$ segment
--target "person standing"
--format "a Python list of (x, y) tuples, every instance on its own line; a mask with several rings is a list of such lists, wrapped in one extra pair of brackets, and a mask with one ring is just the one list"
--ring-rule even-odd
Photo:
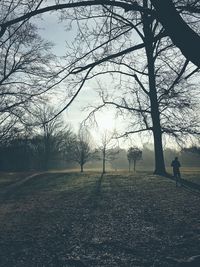
[(172, 161), (171, 165), (173, 169), (173, 174), (176, 180), (176, 188), (178, 184), (178, 182), (179, 182), (181, 186), (181, 178), (180, 169), (181, 165), (178, 159), (178, 157), (174, 157), (176, 158)]

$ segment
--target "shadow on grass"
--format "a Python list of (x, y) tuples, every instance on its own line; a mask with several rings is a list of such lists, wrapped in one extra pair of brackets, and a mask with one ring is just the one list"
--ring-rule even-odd
[(87, 174), (75, 173), (44, 173), (36, 176), (29, 180), (28, 180), (21, 184), (14, 186), (9, 187), (4, 190), (2, 190), (0, 195), (1, 199), (12, 200), (21, 200), (25, 199), (30, 196), (45, 194), (45, 192), (55, 192), (56, 194), (65, 193), (69, 188), (71, 193), (72, 192), (83, 190), (87, 190), (87, 185), (90, 186), (90, 181)]

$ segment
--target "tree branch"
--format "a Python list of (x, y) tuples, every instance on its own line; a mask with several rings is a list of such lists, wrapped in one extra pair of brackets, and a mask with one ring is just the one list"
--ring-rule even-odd
[[(145, 44), (143, 43), (136, 45), (132, 47), (126, 49), (114, 54), (112, 54), (103, 58), (99, 60), (97, 60), (89, 64), (82, 67), (78, 67), (73, 69), (71, 72), (71, 74), (77, 74), (89, 68), (94, 67), (101, 64), (102, 63), (107, 61), (121, 56), (132, 52), (143, 48), (145, 47)], [(157, 35), (154, 39), (154, 41), (155, 41), (164, 36), (166, 36), (166, 34), (165, 32), (161, 32), (163, 33)]]
[(200, 43), (200, 36), (192, 30), (182, 18), (176, 9), (172, 1), (173, 0), (168, 0), (162, 1), (162, 5), (160, 0), (151, 0), (151, 1), (157, 12), (157, 16), (160, 21), (175, 45), (179, 48), (185, 57), (192, 62), (197, 66), (200, 67), (200, 55), (199, 51)]
[[(24, 15), (11, 20), (4, 23), (0, 24), (1, 29), (0, 34), (0, 38), (5, 32), (7, 27), (11, 26), (12, 25), (23, 21), (37, 15), (52, 11), (54, 11), (66, 9), (81, 7), (94, 6), (101, 5), (105, 5), (119, 7), (124, 8), (125, 12), (132, 11), (139, 11), (141, 12), (145, 10), (135, 2), (131, 3), (132, 4), (118, 1), (102, 0), (95, 0), (93, 1), (79, 1), (74, 3), (60, 4), (53, 5), (38, 9), (38, 8), (33, 11), (29, 12)], [(148, 10), (145, 11), (148, 12)]]
[(127, 106), (129, 105), (126, 105), (124, 106), (111, 101), (109, 101), (103, 100), (103, 103), (107, 105), (112, 105), (116, 107), (116, 108), (130, 110), (128, 111), (133, 111), (143, 113), (141, 112), (146, 113), (150, 114), (150, 111), (141, 109), (133, 108)]

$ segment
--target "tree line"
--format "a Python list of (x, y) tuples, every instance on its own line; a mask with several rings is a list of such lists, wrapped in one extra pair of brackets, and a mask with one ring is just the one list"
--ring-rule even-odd
[[(0, 171), (44, 171), (54, 169), (70, 169), (79, 167), (82, 173), (85, 167), (92, 169), (97, 169), (105, 173), (109, 170), (126, 170), (130, 172), (140, 169), (152, 170), (154, 165), (154, 155), (153, 148), (145, 145), (141, 148), (134, 146), (124, 149), (120, 148), (115, 135), (108, 132), (103, 133), (100, 140), (96, 144), (92, 139), (90, 132), (85, 126), (81, 126), (76, 134), (70, 126), (66, 124), (61, 116), (47, 123), (45, 122), (54, 112), (52, 107), (43, 106), (43, 108), (38, 110), (36, 122), (33, 127), (13, 128), (11, 132), (0, 141)], [(197, 145), (177, 151), (169, 148), (164, 150), (165, 159), (167, 166), (170, 166), (171, 160), (175, 155), (179, 155), (182, 165), (192, 167), (199, 166), (200, 149)]]

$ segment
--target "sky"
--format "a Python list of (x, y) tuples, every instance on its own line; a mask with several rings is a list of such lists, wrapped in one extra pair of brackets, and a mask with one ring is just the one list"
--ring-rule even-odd
[[(57, 18), (56, 14), (52, 13), (46, 13), (41, 17), (37, 19), (33, 18), (33, 22), (38, 26), (40, 35), (46, 40), (51, 41), (54, 45), (53, 49), (53, 53), (60, 57), (64, 56), (66, 42), (72, 42), (75, 35), (75, 30), (72, 29), (69, 33), (65, 31), (66, 25)], [(81, 91), (77, 97), (67, 109), (63, 112), (63, 116), (67, 123), (77, 132), (80, 124), (85, 120), (89, 113), (88, 106), (94, 105), (100, 100), (98, 92), (93, 88), (89, 86), (84, 86)], [(122, 127), (125, 128), (124, 121), (120, 120), (119, 118), (116, 120), (114, 112), (110, 109), (107, 108), (104, 112), (98, 112), (95, 116), (97, 124), (88, 122), (86, 123), (90, 124), (89, 128), (95, 142), (98, 143), (101, 138), (102, 133), (106, 131), (112, 132), (119, 127), (123, 132)], [(129, 147), (131, 145), (137, 145), (141, 146), (141, 140), (134, 137), (135, 142), (129, 138), (119, 140), (120, 147), (125, 148)], [(57, 102), (56, 97), (54, 100), (56, 104)]]

